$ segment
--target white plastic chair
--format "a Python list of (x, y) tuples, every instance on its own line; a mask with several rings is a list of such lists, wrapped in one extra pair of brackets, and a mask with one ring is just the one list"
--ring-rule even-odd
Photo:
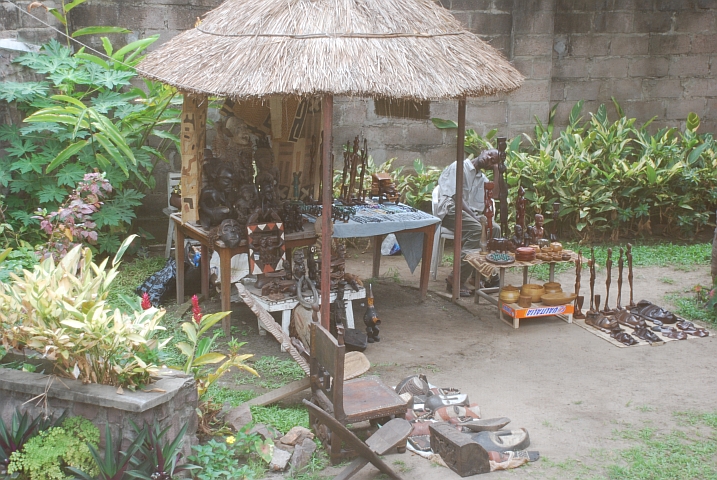
[[(446, 239), (454, 240), (454, 235), (453, 231), (446, 228), (439, 224), (438, 229), (434, 238), (432, 259), (431, 262), (430, 273), (433, 280), (437, 279), (437, 269), (439, 264), (442, 260), (445, 242)], [(432, 212), (435, 217), (440, 197), (439, 186), (436, 186), (432, 192)]]
[[(170, 205), (171, 194), (175, 186), (179, 185), (181, 182), (181, 172), (169, 172), (167, 179), (167, 190), (168, 194), (167, 207), (163, 209), (163, 213), (168, 217), (172, 214), (179, 211), (177, 208)], [(165, 257), (169, 258), (174, 237), (175, 223), (169, 217), (167, 236), (165, 250)]]

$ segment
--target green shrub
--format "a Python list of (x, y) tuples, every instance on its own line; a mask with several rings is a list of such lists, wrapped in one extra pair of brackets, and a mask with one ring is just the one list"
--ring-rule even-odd
[(171, 131), (179, 121), (179, 111), (172, 108), (178, 98), (174, 89), (157, 82), (144, 81), (144, 88), (133, 85), (137, 75), (134, 67), (147, 47), (159, 37), (155, 36), (133, 42), (117, 51), (106, 37), (101, 40), (109, 60), (85, 53), (83, 48), (76, 53), (54, 40), (44, 45), (40, 52), (21, 55), (15, 61), (45, 78), (38, 82), (0, 82), (0, 101), (14, 102), (19, 110), (26, 115), (21, 125), (0, 125), (0, 146), (4, 147), (6, 155), (0, 158), (0, 186), (11, 192), (7, 199), (7, 222), (28, 242), (37, 243), (40, 239), (36, 212), (40, 209), (53, 212), (86, 175), (100, 168), (116, 191), (93, 217), (99, 231), (98, 246), (100, 252), (115, 252), (135, 217), (135, 210), (141, 203), (145, 191), (155, 187), (153, 172), (158, 161), (165, 161), (164, 150), (179, 139)]
[(7, 473), (11, 475), (16, 472), (22, 472), (29, 480), (60, 480), (70, 479), (74, 477), (64, 473), (64, 467), (74, 467), (95, 474), (99, 471), (89, 450), (88, 443), (96, 448), (99, 441), (99, 430), (89, 421), (80, 417), (73, 417), (64, 421), (60, 427), (54, 427), (40, 433), (26, 442), (22, 450), (14, 452), (11, 456)]

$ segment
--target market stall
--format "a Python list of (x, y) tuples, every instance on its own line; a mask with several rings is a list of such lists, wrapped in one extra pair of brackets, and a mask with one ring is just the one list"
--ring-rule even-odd
[[(229, 0), (202, 18), (194, 29), (182, 33), (146, 57), (137, 68), (142, 75), (172, 85), (184, 93), (181, 139), (182, 169), (182, 224), (202, 222), (202, 204), (208, 199), (221, 204), (221, 187), (214, 188), (219, 193), (205, 196), (206, 172), (217, 185), (221, 180), (221, 168), (207, 168), (206, 137), (207, 110), (210, 96), (225, 97), (229, 102), (222, 108), (247, 125), (251, 135), (276, 141), (254, 145), (254, 162), (260, 175), (265, 171), (275, 180), (282, 177), (275, 186), (287, 186), (288, 175), (299, 175), (297, 189), (308, 197), (319, 198), (323, 212), (332, 211), (332, 151), (333, 99), (335, 95), (414, 100), (458, 99), (458, 137), (456, 159), (463, 161), (466, 97), (497, 94), (517, 89), (523, 77), (495, 50), (466, 30), (449, 12), (430, 0), (406, 0), (399, 2), (376, 2), (364, 0), (295, 0), (290, 7), (283, 1), (251, 1)], [(320, 291), (331, 291), (332, 238), (333, 215), (321, 215)], [(236, 152), (240, 164), (248, 159), (242, 133), (233, 132), (239, 121), (222, 123), (231, 134), (231, 148), (221, 153)], [(329, 301), (321, 301), (321, 323), (328, 327)], [(423, 253), (430, 252), (429, 226), (424, 226)], [(255, 156), (260, 149), (279, 163), (265, 162)], [(460, 249), (460, 220), (456, 227), (456, 256)], [(209, 203), (204, 218), (212, 214), (215, 204)], [(457, 189), (460, 196), (463, 178), (457, 175)], [(261, 214), (277, 223), (265, 209)], [(423, 258), (427, 278), (429, 263)], [(258, 185), (261, 195), (267, 184)], [(286, 158), (287, 168), (280, 162)]]

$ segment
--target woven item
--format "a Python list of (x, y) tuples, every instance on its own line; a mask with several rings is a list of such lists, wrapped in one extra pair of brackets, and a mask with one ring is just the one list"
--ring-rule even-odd
[(344, 367), (344, 380), (355, 378), (367, 372), (370, 368), (370, 362), (364, 354), (360, 352), (353, 351), (345, 354)]

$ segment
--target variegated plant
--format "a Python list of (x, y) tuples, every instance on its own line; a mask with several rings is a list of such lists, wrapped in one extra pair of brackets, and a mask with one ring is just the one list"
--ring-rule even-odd
[(98, 265), (94, 263), (92, 253), (89, 248), (74, 247), (58, 264), (51, 258), (44, 260), (31, 271), (24, 270), (22, 275), (13, 275), (11, 281), (0, 288), (0, 340), (5, 347), (34, 350), (55, 363), (57, 373), (79, 379), (86, 383), (96, 383), (133, 388), (148, 382), (150, 375), (157, 367), (143, 360), (153, 350), (160, 350), (168, 341), (159, 342), (153, 337), (156, 332), (164, 329), (158, 324), (165, 311), (152, 308), (129, 315), (110, 308), (107, 297), (123, 254), (136, 236), (132, 235), (124, 241), (113, 261), (111, 268), (107, 269), (107, 259)]

